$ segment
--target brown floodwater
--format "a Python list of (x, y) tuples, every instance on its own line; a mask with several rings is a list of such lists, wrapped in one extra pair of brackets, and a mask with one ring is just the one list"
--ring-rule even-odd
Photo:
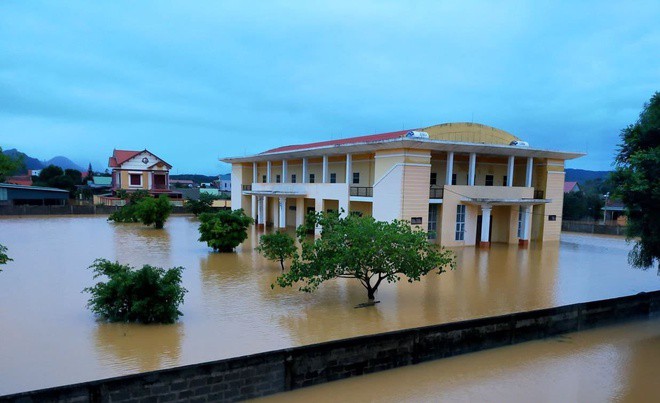
[(443, 359), (297, 390), (260, 399), (263, 403), (290, 402), (421, 402), (590, 402), (660, 402), (660, 382), (658, 382), (657, 367), (660, 362), (660, 317), (652, 320), (630, 323), (569, 334), (558, 337)]
[[(382, 302), (371, 308), (354, 309), (355, 305), (366, 301), (366, 291), (356, 282), (348, 280), (329, 281), (313, 294), (269, 287), (280, 272), (279, 263), (266, 261), (254, 251), (255, 229), (236, 253), (224, 254), (214, 253), (198, 240), (197, 221), (189, 217), (172, 217), (161, 231), (134, 224), (109, 224), (103, 216), (84, 217), (42, 217), (0, 218), (0, 244), (6, 245), (14, 261), (3, 267), (0, 277), (0, 317), (2, 340), (0, 344), (0, 395), (16, 392), (199, 362), (365, 334), (580, 302), (660, 289), (660, 279), (654, 270), (642, 271), (629, 268), (626, 255), (630, 248), (622, 238), (563, 233), (562, 242), (532, 246), (528, 249), (494, 244), (489, 251), (471, 247), (455, 249), (459, 269), (439, 275), (430, 275), (416, 283), (382, 284), (376, 298)], [(112, 324), (97, 322), (85, 306), (88, 296), (80, 291), (94, 282), (88, 266), (99, 257), (136, 265), (149, 264), (165, 267), (184, 266), (183, 283), (189, 291), (182, 306), (183, 317), (174, 325)]]

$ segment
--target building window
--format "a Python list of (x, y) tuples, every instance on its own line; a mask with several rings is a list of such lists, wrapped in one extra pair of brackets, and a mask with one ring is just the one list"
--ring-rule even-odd
[(414, 225), (422, 225), (422, 221), (423, 221), (422, 217), (411, 217), (411, 224)]
[(432, 240), (437, 239), (437, 207), (434, 203), (429, 205), (428, 222), (428, 239)]
[(430, 177), (430, 185), (432, 186), (437, 184), (437, 173), (433, 172), (431, 172)]
[(502, 181), (502, 186), (507, 186), (508, 179), (506, 175), (504, 175)]
[(485, 186), (493, 186), (494, 184), (494, 176), (492, 175), (486, 175), (485, 178)]
[(451, 183), (453, 185), (457, 185), (457, 174), (452, 174), (452, 178)]
[(281, 183), (281, 177), (278, 173), (276, 176), (276, 183)]
[(557, 220), (557, 216), (555, 215), (549, 215), (548, 218), (549, 221), (555, 221)]
[(360, 182), (360, 173), (358, 172), (354, 172), (353, 175), (353, 179), (352, 183), (355, 184), (359, 184)]
[(262, 183), (266, 183), (267, 181), (267, 175), (263, 175), (262, 178)]
[(296, 183), (297, 179), (296, 174), (292, 174), (291, 177), (291, 183)]
[(135, 174), (131, 173), (130, 175), (129, 173), (129, 182), (130, 186), (142, 186), (142, 174)]
[(518, 220), (517, 237), (520, 238), (524, 237), (523, 236), (523, 209), (521, 208), (519, 209)]
[(315, 183), (315, 174), (309, 174), (309, 183)]
[(336, 183), (336, 173), (330, 173), (330, 183)]
[(465, 237), (465, 229), (466, 209), (466, 205), (457, 205), (456, 223), (455, 240), (459, 241), (463, 241)]

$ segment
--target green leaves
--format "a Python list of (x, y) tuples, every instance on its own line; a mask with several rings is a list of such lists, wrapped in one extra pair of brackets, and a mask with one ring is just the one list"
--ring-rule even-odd
[(213, 211), (212, 205), (214, 200), (218, 200), (218, 197), (209, 193), (204, 192), (200, 192), (198, 200), (194, 200), (189, 198), (186, 201), (185, 208), (190, 212), (196, 216), (205, 213), (209, 213)]
[(230, 252), (247, 238), (247, 228), (254, 222), (253, 219), (245, 214), (242, 209), (237, 210), (222, 210), (217, 213), (204, 213), (199, 216), (200, 224), (199, 230), (200, 234), (199, 241), (206, 242), (208, 246), (212, 248), (216, 251), (225, 252)]
[(164, 195), (160, 195), (157, 199), (152, 198), (146, 192), (138, 191), (131, 195), (131, 201), (127, 204), (116, 211), (109, 216), (108, 220), (121, 223), (140, 222), (146, 225), (155, 225), (155, 228), (159, 229), (163, 228), (164, 224), (171, 213), (172, 207), (168, 197)]
[(613, 182), (616, 187), (616, 195), (620, 196), (625, 205), (628, 222), (626, 229), (628, 239), (636, 239), (634, 248), (629, 255), (629, 261), (634, 267), (647, 268), (657, 263), (660, 274), (660, 207), (660, 149), (660, 92), (656, 92), (651, 99), (644, 107), (637, 122), (621, 131), (621, 142), (616, 160), (616, 170), (612, 177)]
[(265, 234), (260, 237), (259, 245), (256, 250), (270, 260), (280, 262), (282, 270), (284, 270), (284, 260), (294, 257), (296, 253), (295, 240), (287, 234), (277, 231), (272, 234)]
[[(6, 255), (7, 249), (4, 245), (0, 244), (0, 265), (3, 264), (5, 264), (10, 261), (13, 261), (13, 259), (9, 258), (7, 254)], [(1, 269), (0, 272), (2, 271)]]
[(439, 249), (428, 242), (426, 232), (412, 228), (408, 222), (402, 221), (387, 222), (377, 221), (371, 217), (360, 217), (355, 215), (339, 218), (338, 214), (316, 213), (306, 226), (319, 225), (323, 228), (321, 238), (311, 239), (306, 235), (308, 228), (298, 228), (298, 238), (302, 248), (301, 255), (294, 258), (290, 271), (279, 276), (275, 281), (279, 286), (286, 287), (301, 282), (300, 291), (312, 292), (324, 281), (335, 278), (354, 278), (360, 281), (367, 291), (369, 299), (373, 299), (377, 289), (383, 280), (392, 283), (399, 281), (404, 275), (409, 282), (418, 281), (425, 275), (432, 271), (443, 272), (445, 267), (455, 267), (454, 259), (451, 252)]
[(177, 267), (166, 270), (148, 265), (144, 265), (142, 269), (136, 270), (132, 267), (103, 259), (97, 259), (90, 267), (94, 272), (94, 278), (107, 277), (108, 282), (98, 282), (92, 287), (87, 287), (82, 291), (92, 294), (87, 305), (94, 313), (103, 319), (113, 322), (170, 323), (174, 322), (183, 314), (177, 309), (183, 302), (187, 290), (180, 285), (183, 267)]

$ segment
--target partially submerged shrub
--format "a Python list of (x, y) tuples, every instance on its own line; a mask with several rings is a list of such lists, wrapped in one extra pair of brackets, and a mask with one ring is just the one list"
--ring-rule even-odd
[(230, 211), (228, 210), (223, 210), (217, 213), (204, 213), (199, 216), (200, 224), (199, 228), (200, 236), (199, 241), (205, 242), (216, 251), (225, 252), (230, 252), (247, 238), (247, 228), (255, 221), (245, 214), (242, 209)]
[(0, 264), (5, 264), (9, 261), (11, 261), (14, 259), (9, 258), (7, 254), (6, 255), (7, 249), (4, 245), (0, 244)]
[(102, 319), (112, 322), (169, 323), (175, 322), (182, 314), (178, 309), (179, 305), (183, 303), (184, 294), (188, 291), (180, 285), (183, 267), (175, 267), (167, 270), (145, 264), (141, 269), (136, 269), (128, 265), (124, 265), (104, 259), (97, 259), (89, 268), (93, 270), (95, 279), (104, 275), (108, 278), (108, 282), (98, 282), (92, 287), (87, 287), (82, 291), (92, 294), (87, 305), (89, 309)]
[(141, 222), (145, 225), (153, 225), (158, 229), (163, 228), (165, 222), (169, 216), (172, 210), (172, 207), (168, 197), (164, 195), (161, 195), (156, 199), (149, 197), (143, 199), (136, 204), (136, 215)]
[(297, 250), (295, 244), (294, 238), (283, 232), (277, 231), (275, 233), (269, 234), (265, 234), (260, 237), (259, 246), (255, 249), (267, 259), (280, 262), (280, 264), (283, 272), (285, 270), (284, 261), (295, 256)]

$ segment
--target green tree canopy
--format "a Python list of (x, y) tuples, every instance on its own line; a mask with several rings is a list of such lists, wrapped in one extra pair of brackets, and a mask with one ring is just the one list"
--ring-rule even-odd
[(157, 198), (147, 197), (140, 200), (136, 205), (135, 214), (138, 219), (145, 225), (153, 225), (158, 229), (162, 229), (172, 210), (172, 206), (168, 197), (164, 195), (161, 195)]
[(265, 234), (260, 237), (259, 245), (256, 250), (268, 259), (274, 261), (279, 261), (283, 272), (285, 270), (284, 261), (295, 256), (296, 252), (295, 241), (291, 236), (283, 232), (277, 231), (275, 233), (269, 234)]
[(247, 228), (254, 222), (252, 218), (246, 215), (242, 209), (232, 211), (228, 210), (222, 210), (216, 213), (204, 213), (199, 216), (200, 224), (199, 228), (200, 236), (199, 241), (205, 242), (216, 251), (225, 252), (230, 252), (247, 238)]
[(648, 268), (657, 263), (660, 274), (660, 92), (656, 92), (644, 107), (637, 121), (621, 131), (621, 141), (616, 159), (616, 170), (613, 176), (613, 181), (616, 195), (620, 196), (626, 208), (626, 214), (628, 218), (627, 231), (628, 240), (635, 239), (635, 245), (629, 256), (629, 261), (634, 267), (643, 268)]
[[(283, 288), (302, 281), (301, 291), (312, 292), (324, 281), (336, 278), (346, 278), (358, 280), (366, 290), (369, 300), (374, 300), (376, 292), (383, 280), (393, 284), (405, 276), (409, 282), (419, 281), (422, 276), (436, 270), (438, 274), (445, 272), (444, 267), (456, 267), (452, 252), (441, 249), (428, 242), (427, 235), (423, 230), (411, 228), (410, 223), (396, 220), (392, 222), (377, 221), (371, 217), (360, 217), (352, 214), (341, 219), (337, 213), (316, 213), (306, 224), (299, 227), (297, 231), (298, 239), (302, 247), (301, 255), (294, 258), (289, 271), (279, 276), (275, 282)], [(323, 228), (320, 238), (312, 239), (307, 235), (309, 225), (319, 225)]]
[(0, 146), (0, 183), (3, 182), (10, 176), (18, 171), (23, 167), (23, 163), (21, 158), (13, 158), (9, 156), (4, 154)]
[(103, 259), (97, 259), (89, 268), (93, 270), (95, 279), (99, 277), (106, 277), (108, 282), (99, 282), (92, 287), (87, 287), (83, 291), (92, 295), (88, 301), (88, 307), (101, 318), (113, 322), (170, 323), (174, 322), (183, 314), (177, 309), (183, 302), (187, 290), (180, 285), (183, 267), (177, 267), (166, 270), (148, 265), (144, 265), (141, 269), (137, 270), (132, 267)]
[(212, 205), (214, 201), (220, 198), (207, 192), (200, 192), (198, 201), (188, 198), (185, 205), (186, 209), (190, 212), (197, 216), (203, 213), (208, 213), (213, 211)]
[[(7, 249), (4, 245), (0, 244), (0, 265), (3, 265), (10, 261), (14, 260), (12, 259), (6, 254), (7, 250)], [(2, 271), (0, 268), (0, 272)]]

